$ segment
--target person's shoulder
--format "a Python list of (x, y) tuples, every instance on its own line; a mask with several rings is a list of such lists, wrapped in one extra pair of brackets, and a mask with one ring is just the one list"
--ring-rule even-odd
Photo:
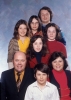
[(10, 43), (15, 42), (17, 42), (17, 39), (12, 38), (10, 41)]
[(26, 36), (26, 40), (30, 40), (30, 37)]
[(33, 70), (33, 69), (27, 66), (26, 66), (25, 70), (29, 70), (29, 71)]
[(71, 74), (71, 71), (69, 70), (65, 70), (65, 73), (70, 74)]
[(35, 87), (36, 85), (36, 81), (34, 82), (27, 87), (30, 89), (31, 89)]
[(14, 69), (8, 69), (10, 70), (6, 70), (2, 72), (2, 75), (7, 76), (9, 76), (11, 73), (12, 71), (13, 73)]
[(25, 70), (29, 75), (31, 73), (32, 75), (33, 71), (33, 68), (27, 67), (26, 66)]
[(49, 87), (53, 89), (52, 90), (57, 88), (55, 85), (49, 82), (47, 82)]
[(64, 44), (58, 41), (56, 41), (57, 44), (64, 45)]
[(59, 47), (59, 45), (64, 47), (66, 46), (62, 43), (58, 41), (56, 42)]

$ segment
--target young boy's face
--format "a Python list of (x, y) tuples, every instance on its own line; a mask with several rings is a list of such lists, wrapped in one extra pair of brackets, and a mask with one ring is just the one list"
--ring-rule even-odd
[(43, 87), (46, 83), (47, 79), (47, 74), (42, 72), (38, 70), (37, 71), (35, 76), (37, 81), (37, 82), (39, 85), (43, 85)]

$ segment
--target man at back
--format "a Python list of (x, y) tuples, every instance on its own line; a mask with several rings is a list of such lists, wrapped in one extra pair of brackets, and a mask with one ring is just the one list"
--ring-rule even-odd
[(14, 54), (13, 62), (14, 68), (6, 71), (2, 72), (1, 83), (1, 100), (24, 100), (24, 97), (27, 86), (33, 82), (34, 81), (34, 77), (32, 73), (32, 70), (30, 68), (26, 67), (26, 62), (27, 62), (25, 53), (18, 51)]

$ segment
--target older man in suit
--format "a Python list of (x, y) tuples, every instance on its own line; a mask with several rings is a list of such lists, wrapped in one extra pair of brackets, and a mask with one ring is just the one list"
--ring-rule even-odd
[(26, 58), (26, 54), (22, 52), (18, 51), (14, 54), (13, 62), (14, 66), (14, 68), (6, 71), (2, 72), (1, 81), (1, 100), (24, 100), (24, 97), (27, 86), (33, 82), (34, 82), (34, 78), (33, 75), (34, 77), (32, 70), (28, 67), (26, 67), (26, 62), (27, 62)]

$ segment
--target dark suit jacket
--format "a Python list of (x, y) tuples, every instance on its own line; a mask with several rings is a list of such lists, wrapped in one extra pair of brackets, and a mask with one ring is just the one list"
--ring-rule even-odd
[(17, 90), (16, 81), (15, 80), (14, 69), (12, 69), (5, 71), (2, 73), (1, 82), (1, 100), (24, 100), (24, 98), (27, 86), (33, 82), (34, 82), (34, 78), (32, 72), (32, 70), (31, 69), (26, 67), (24, 75), (20, 88), (19, 93)]
[[(30, 66), (30, 68), (34, 68), (35, 65), (38, 64), (36, 57), (35, 57), (30, 60), (28, 60), (28, 66)], [(46, 55), (41, 58), (41, 63), (48, 64), (49, 56), (49, 54)]]

